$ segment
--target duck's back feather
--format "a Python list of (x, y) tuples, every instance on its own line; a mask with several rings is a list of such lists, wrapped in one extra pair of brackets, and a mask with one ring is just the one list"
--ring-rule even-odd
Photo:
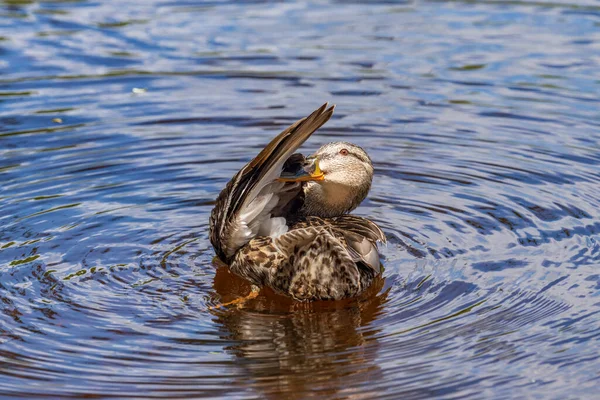
[(309, 217), (291, 227), (289, 231), (277, 238), (265, 237), (258, 237), (252, 240), (237, 253), (230, 266), (232, 271), (259, 286), (267, 286), (278, 292), (292, 297), (298, 300), (336, 300), (357, 295), (367, 288), (382, 271), (377, 250), (377, 242), (385, 241), (385, 237), (377, 225), (362, 217), (346, 215), (334, 218)]

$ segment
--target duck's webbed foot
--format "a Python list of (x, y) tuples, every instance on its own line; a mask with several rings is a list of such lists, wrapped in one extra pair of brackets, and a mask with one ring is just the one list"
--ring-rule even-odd
[(246, 302), (253, 299), (257, 297), (260, 291), (260, 287), (252, 285), (250, 293), (247, 295), (233, 300), (225, 303), (221, 303), (213, 306), (208, 307), (209, 310), (213, 310), (225, 307), (234, 306), (237, 308), (241, 308)]

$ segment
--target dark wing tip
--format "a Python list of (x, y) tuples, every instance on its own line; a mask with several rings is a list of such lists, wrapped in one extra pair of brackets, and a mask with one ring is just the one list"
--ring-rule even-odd
[(333, 113), (336, 106), (334, 103), (330, 107), (328, 102), (326, 102), (307, 117), (306, 119), (310, 119), (318, 115), (327, 115), (327, 117), (323, 123), (324, 123), (330, 118)]
[(326, 103), (324, 104), (319, 109), (325, 118), (322, 124), (326, 123), (331, 117), (333, 115), (336, 105), (334, 104), (327, 108), (327, 106), (330, 104)]

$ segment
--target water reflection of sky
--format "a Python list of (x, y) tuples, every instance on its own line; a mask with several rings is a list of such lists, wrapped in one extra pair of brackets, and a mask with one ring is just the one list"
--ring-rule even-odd
[[(598, 103), (600, 49), (599, 8), (596, 2), (385, 2), (366, 5), (341, 3), (93, 2), (2, 1), (0, 7), (0, 297), (4, 304), (0, 319), (1, 393), (29, 398), (74, 395), (165, 397), (189, 396), (272, 397), (518, 397), (525, 393), (546, 398), (593, 395), (598, 371), (599, 208)], [(350, 140), (368, 149), (377, 170), (371, 195), (357, 211), (382, 225), (390, 242), (384, 249), (386, 279), (360, 300), (338, 305), (295, 305), (273, 296), (261, 296), (245, 308), (207, 311), (207, 306), (246, 293), (248, 285), (213, 265), (206, 222), (215, 197), (230, 176), (274, 135), (327, 100), (337, 104), (335, 117), (307, 143), (307, 152), (330, 140)]]

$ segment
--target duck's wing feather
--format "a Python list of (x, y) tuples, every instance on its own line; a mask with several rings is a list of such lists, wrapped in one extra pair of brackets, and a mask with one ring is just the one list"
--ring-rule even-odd
[(333, 224), (338, 230), (352, 232), (368, 239), (374, 243), (379, 242), (385, 243), (388, 242), (384, 233), (377, 224), (364, 217), (346, 214), (341, 216), (335, 217), (331, 219)]
[(233, 256), (238, 249), (247, 243), (259, 233), (275, 235), (286, 232), (287, 228), (284, 218), (271, 218), (271, 210), (279, 204), (278, 192), (283, 189), (285, 185), (275, 181), (280, 174), (284, 163), (315, 131), (328, 121), (333, 113), (334, 105), (328, 108), (326, 103), (310, 115), (296, 122), (278, 135), (252, 160), (247, 164), (233, 177), (220, 194), (210, 217), (210, 239), (218, 255), (222, 260), (227, 261)]
[(351, 215), (343, 215), (331, 219), (331, 224), (335, 230), (345, 238), (345, 247), (349, 254), (355, 262), (371, 269), (378, 275), (381, 271), (381, 265), (377, 248), (377, 242), (386, 243), (386, 236), (378, 225), (368, 219), (362, 217)]
[(282, 236), (281, 241), (285, 240), (289, 241), (295, 237), (294, 232), (304, 229), (327, 229), (337, 238), (355, 263), (360, 264), (371, 269), (378, 275), (381, 271), (381, 266), (377, 249), (377, 242), (386, 243), (386, 236), (377, 224), (363, 217), (348, 214), (332, 218), (307, 217), (306, 220), (295, 225), (293, 229), (284, 236)]

